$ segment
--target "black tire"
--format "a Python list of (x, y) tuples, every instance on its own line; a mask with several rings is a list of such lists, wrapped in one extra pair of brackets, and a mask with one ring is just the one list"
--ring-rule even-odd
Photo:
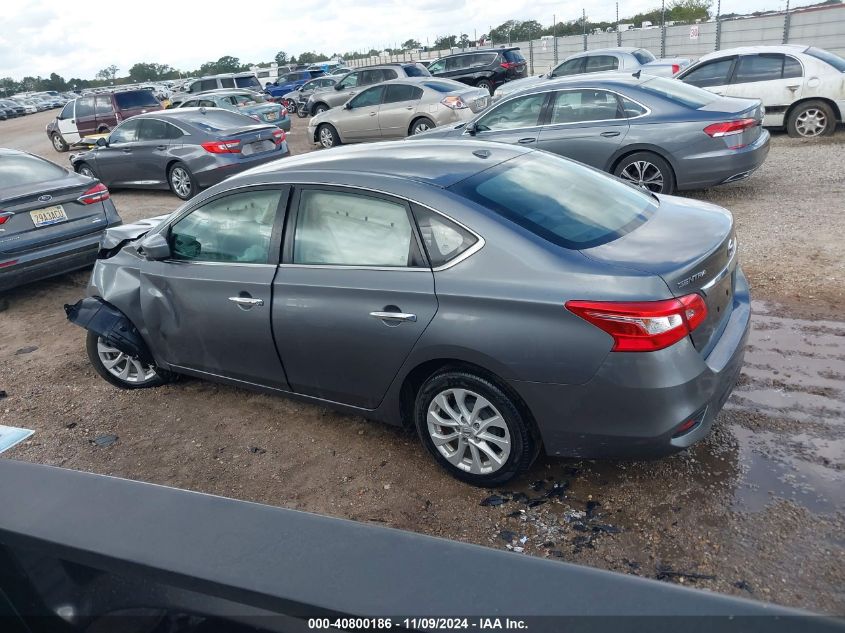
[(304, 103), (299, 105), (296, 111), (297, 116), (300, 118), (307, 118), (309, 114), (308, 111), (306, 104), (305, 105)]
[(112, 130), (107, 126), (101, 126), (97, 131), (98, 134), (103, 134), (108, 133)]
[(170, 166), (167, 173), (168, 183), (171, 190), (176, 196), (183, 200), (188, 200), (198, 193), (198, 186), (195, 178), (188, 167), (183, 162), (176, 162)]
[(83, 162), (76, 165), (75, 170), (78, 174), (84, 175), (93, 178), (97, 178), (97, 177), (92, 168), (88, 164)]
[(429, 117), (421, 117), (414, 120), (409, 127), (409, 137), (435, 128), (436, 124)]
[(837, 120), (833, 110), (826, 102), (818, 100), (811, 100), (802, 103), (792, 109), (788, 117), (786, 126), (788, 135), (794, 138), (814, 138), (833, 135), (837, 124)]
[(338, 146), (342, 144), (341, 140), (335, 128), (329, 124), (321, 124), (317, 129), (317, 140), (323, 148), (328, 149)]
[(86, 341), (86, 350), (90, 361), (94, 369), (104, 380), (117, 387), (123, 389), (137, 389), (155, 387), (165, 384), (173, 379), (173, 375), (169, 372), (154, 367), (154, 376), (147, 380), (134, 381), (130, 380), (124, 380), (109, 371), (105, 365), (98, 351), (98, 342), (100, 337), (93, 332), (88, 331)]
[(54, 132), (51, 136), (51, 142), (55, 150), (59, 152), (64, 152), (68, 151), (69, 147), (62, 137), (58, 132)]
[(492, 96), (495, 91), (495, 87), (491, 80), (483, 79), (476, 83), (476, 87), (486, 89)]
[(316, 115), (326, 111), (330, 109), (326, 104), (322, 103), (318, 103), (313, 107), (312, 112), (313, 115)]
[[(635, 153), (625, 157), (616, 165), (613, 174), (633, 184), (640, 186), (654, 193), (660, 193), (670, 195), (674, 193), (676, 184), (674, 173), (668, 162), (655, 153), (645, 151)], [(660, 173), (657, 176), (655, 170)], [(637, 179), (638, 173), (641, 178)], [(660, 183), (657, 187), (658, 178)]]
[[(527, 416), (513, 398), (490, 379), (458, 368), (448, 368), (427, 379), (417, 394), (414, 409), (414, 421), (422, 443), (440, 465), (456, 478), (476, 486), (489, 487), (498, 486), (527, 471), (538, 454), (539, 445), (531, 430)], [(456, 438), (457, 446), (443, 445), (456, 457), (460, 451), (460, 460), (465, 468), (470, 468), (464, 457), (469, 451), (471, 460), (474, 452), (487, 459), (490, 472), (477, 474), (464, 469), (449, 461), (434, 444), (428, 425), (429, 408), (437, 397), (454, 389), (466, 390), (486, 399), (495, 409), (507, 429), (507, 436), (501, 435), (504, 440), (509, 435), (509, 452), (503, 464), (495, 466), (485, 454), (470, 450), (470, 437), (462, 444)], [(484, 441), (489, 451), (496, 448), (497, 444)], [(473, 413), (478, 402), (477, 398), (473, 405)], [(464, 432), (472, 434), (473, 431), (465, 428)], [(477, 431), (493, 433), (494, 426), (488, 431)], [(473, 441), (477, 442), (479, 438), (472, 436)]]
[(288, 112), (294, 111), (295, 110), (296, 102), (295, 102), (290, 99), (283, 99), (281, 104), (285, 107)]

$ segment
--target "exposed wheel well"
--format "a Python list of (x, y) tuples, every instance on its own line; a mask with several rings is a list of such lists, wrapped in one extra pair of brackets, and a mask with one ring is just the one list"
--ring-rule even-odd
[(810, 101), (820, 101), (828, 105), (832, 110), (838, 121), (845, 122), (843, 119), (843, 114), (839, 109), (836, 103), (828, 98), (817, 96), (813, 96), (800, 99), (789, 106), (784, 114), (784, 119), (783, 126), (787, 127), (788, 120), (794, 110), (801, 105)]
[(677, 177), (675, 168), (670, 159), (666, 155), (659, 151), (649, 148), (639, 148), (637, 149), (633, 149), (627, 150), (613, 161), (608, 171), (612, 174), (619, 164), (627, 157), (637, 153), (652, 153), (664, 160), (672, 171), (672, 175), (675, 182), (677, 183)]
[(518, 393), (503, 379), (494, 373), (478, 365), (460, 360), (444, 358), (427, 361), (419, 365), (406, 375), (400, 390), (400, 413), (402, 425), (409, 428), (413, 427), (413, 408), (418, 391), (429, 377), (444, 370), (450, 370), (463, 371), (475, 374), (488, 380), (496, 385), (513, 400), (525, 417), (537, 442), (537, 447), (541, 446), (541, 437), (535, 420), (528, 406)]

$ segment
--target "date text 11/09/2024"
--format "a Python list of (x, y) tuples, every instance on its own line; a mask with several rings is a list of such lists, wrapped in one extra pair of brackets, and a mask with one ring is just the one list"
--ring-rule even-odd
[(314, 618), (308, 619), (308, 628), (313, 630), (330, 629), (353, 630), (357, 629), (370, 630), (389, 630), (395, 627), (404, 630), (421, 630), (434, 631), (457, 630), (523, 630), (529, 628), (524, 620), (516, 618), (485, 617), (465, 618), (412, 617), (408, 618)]

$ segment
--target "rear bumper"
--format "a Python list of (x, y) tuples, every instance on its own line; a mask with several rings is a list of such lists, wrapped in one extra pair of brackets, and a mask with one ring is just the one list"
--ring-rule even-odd
[(694, 154), (681, 158), (676, 166), (677, 187), (682, 190), (709, 187), (741, 180), (748, 177), (762, 165), (768, 155), (770, 142), (770, 133), (763, 128), (759, 137), (751, 144), (738, 149), (726, 149), (700, 154)]
[(235, 155), (220, 154), (216, 161), (208, 164), (193, 173), (201, 188), (206, 188), (214, 185), (233, 175), (268, 162), (290, 156), (290, 152), (286, 141), (284, 141), (281, 148), (274, 151), (245, 158)]
[[(733, 389), (743, 363), (744, 349), (750, 326), (750, 299), (746, 279), (738, 268), (733, 310), (715, 346), (706, 358), (702, 357), (688, 338), (664, 350), (646, 353), (611, 353), (591, 381), (581, 385), (567, 385), (510, 381), (511, 386), (520, 394), (536, 420), (547, 454), (586, 458), (627, 457), (644, 457), (668, 454), (690, 446), (707, 435), (717, 415)], [(680, 437), (672, 437), (679, 425), (695, 417), (698, 424)]]

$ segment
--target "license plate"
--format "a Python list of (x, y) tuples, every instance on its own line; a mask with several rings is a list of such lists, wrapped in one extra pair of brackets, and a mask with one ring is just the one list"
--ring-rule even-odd
[(66, 221), (68, 219), (65, 211), (61, 205), (53, 206), (31, 211), (30, 214), (33, 222), (36, 227), (42, 227)]
[(476, 108), (482, 109), (486, 107), (487, 103), (487, 97), (483, 98), (476, 99), (475, 104)]
[(274, 112), (273, 112), (266, 114), (266, 119), (269, 121), (274, 121), (278, 118), (278, 114)]
[(264, 140), (246, 144), (242, 149), (242, 155), (246, 156), (269, 151), (275, 148), (275, 142), (268, 140)]

